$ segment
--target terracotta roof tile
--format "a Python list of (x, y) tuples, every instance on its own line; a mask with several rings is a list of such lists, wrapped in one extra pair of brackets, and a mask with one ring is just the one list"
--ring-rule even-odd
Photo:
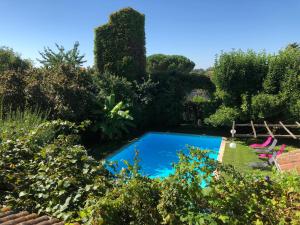
[(7, 208), (2, 208), (0, 211), (0, 224), (3, 225), (17, 225), (15, 224), (22, 225), (64, 225), (65, 223), (57, 219), (49, 217), (50, 216), (38, 216), (38, 215), (34, 213), (30, 213), (26, 211), (16, 212), (11, 210)]

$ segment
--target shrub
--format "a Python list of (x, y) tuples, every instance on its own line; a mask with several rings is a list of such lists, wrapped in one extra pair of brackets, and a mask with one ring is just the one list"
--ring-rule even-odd
[(179, 162), (173, 166), (175, 171), (173, 175), (170, 176), (161, 182), (161, 198), (157, 207), (163, 219), (163, 224), (215, 224), (209, 213), (209, 205), (208, 198), (205, 197), (205, 193), (202, 185), (207, 184), (208, 186), (211, 181), (209, 177), (218, 166), (218, 163), (214, 160), (209, 158), (208, 155), (209, 151), (201, 150), (190, 146), (188, 154), (179, 153)]
[(146, 177), (135, 177), (126, 182), (118, 182), (111, 191), (107, 192), (103, 197), (90, 200), (81, 214), (86, 224), (109, 224), (114, 225), (125, 224), (150, 225), (161, 224), (161, 218), (156, 207), (158, 203), (160, 191), (157, 183)]
[(0, 74), (5, 71), (14, 71), (23, 72), (27, 69), (31, 67), (32, 65), (31, 61), (26, 59), (23, 59), (16, 53), (11, 49), (7, 47), (0, 47)]
[(17, 138), (9, 139), (1, 142), (0, 147), (0, 177), (3, 178), (4, 187), (1, 191), (1, 195), (5, 195), (5, 200), (4, 204), (12, 205), (16, 208), (20, 208), (40, 212), (47, 213), (66, 220), (76, 217), (76, 213), (84, 203), (89, 194), (99, 194), (105, 191), (106, 179), (103, 175), (107, 172), (100, 164), (87, 155), (86, 151), (82, 146), (78, 145), (78, 133), (87, 125), (83, 123), (79, 127), (73, 123), (62, 121), (54, 121), (50, 122), (44, 122), (29, 130), (23, 135)]
[(95, 123), (94, 128), (94, 129), (102, 131), (103, 135), (109, 139), (117, 139), (122, 137), (124, 133), (128, 133), (128, 127), (133, 126), (132, 122), (133, 118), (130, 114), (128, 109), (127, 109), (125, 104), (121, 101), (117, 103), (115, 100), (115, 97), (116, 96), (112, 95), (107, 97), (105, 102), (103, 111), (104, 115), (103, 121), (99, 121)]
[(151, 74), (156, 73), (188, 73), (192, 71), (195, 65), (196, 64), (184, 56), (176, 55), (170, 55), (156, 54), (147, 57), (147, 72)]
[(96, 103), (96, 87), (93, 82), (91, 75), (85, 70), (77, 69), (67, 65), (61, 65), (61, 66), (32, 70), (32, 76), (27, 79), (26, 96), (29, 103), (42, 107), (46, 110), (49, 109), (51, 113), (52, 118), (57, 118), (66, 119), (74, 121), (81, 121), (90, 117), (93, 107)]
[(222, 106), (218, 108), (216, 112), (207, 118), (205, 119), (205, 123), (210, 124), (214, 126), (228, 126), (232, 125), (232, 122), (238, 119), (239, 115), (239, 110), (235, 108), (225, 107), (227, 106)]
[(24, 90), (25, 86), (24, 77), (24, 73), (19, 71), (8, 70), (6, 71), (0, 72), (0, 96), (2, 103), (3, 111), (8, 112), (10, 109), (15, 110), (19, 108), (23, 109), (25, 105), (25, 95)]
[(267, 119), (271, 120), (276, 118), (280, 118), (280, 117), (284, 112), (286, 110), (284, 106), (284, 102), (281, 96), (279, 95), (261, 94), (255, 95), (257, 96), (252, 97), (251, 107), (254, 118), (263, 119)]
[(204, 89), (196, 89), (191, 92), (187, 97), (184, 104), (184, 116), (185, 120), (190, 121), (194, 121), (195, 124), (199, 122), (198, 119), (202, 120), (210, 115), (214, 112), (215, 108), (215, 104), (214, 100), (212, 100), (210, 95), (208, 91)]
[(300, 220), (300, 216), (297, 205), (300, 199), (300, 178), (295, 174), (280, 174), (278, 173), (272, 174), (271, 178), (268, 176), (264, 177), (258, 174), (241, 174), (234, 169), (229, 167), (230, 168), (223, 168), (219, 179), (213, 181), (212, 188), (209, 194), (211, 205), (211, 209), (215, 217), (219, 219), (222, 224), (297, 224)]
[(125, 77), (129, 80), (141, 79), (145, 74), (146, 61), (145, 50), (145, 33), (144, 29), (145, 23), (145, 19), (143, 15), (131, 8), (125, 8), (111, 15), (108, 23), (95, 29), (95, 64), (97, 69), (100, 74), (109, 73)]
[(97, 98), (98, 100), (104, 102), (107, 97), (111, 95), (115, 95), (115, 99), (117, 102), (122, 101), (127, 104), (128, 104), (132, 105), (134, 100), (135, 100), (135, 89), (134, 84), (130, 81), (128, 81), (125, 77), (117, 76), (110, 74), (104, 74), (95, 78), (96, 84), (98, 88), (99, 92), (98, 91)]
[[(290, 88), (287, 86), (282, 84), (288, 80), (290, 80), (285, 78), (290, 76), (288, 74), (293, 73), (299, 75), (300, 71), (299, 66), (300, 68), (300, 50), (299, 48), (287, 47), (287, 48), (279, 52), (279, 54), (274, 56), (270, 58), (269, 65), (269, 70), (263, 84), (265, 92), (266, 92), (270, 94), (278, 94), (280, 90), (281, 91), (284, 91)], [(293, 85), (295, 84), (289, 83)], [(299, 83), (299, 80), (298, 82), (295, 83)]]
[[(5, 141), (11, 139), (16, 139), (23, 136), (24, 135), (30, 130), (34, 129), (35, 128), (40, 124), (46, 121), (47, 113), (43, 113), (38, 109), (31, 110), (29, 109), (21, 110), (19, 109), (15, 111), (11, 110), (9, 112), (5, 113), (3, 113), (0, 109), (0, 142)], [(1, 110), (3, 106), (1, 106), (0, 108)]]
[(229, 96), (227, 99), (226, 106), (235, 106), (240, 105), (242, 101), (241, 96), (242, 94), (247, 93), (250, 95), (254, 95), (262, 89), (262, 82), (268, 71), (268, 56), (264, 53), (256, 53), (252, 51), (245, 52), (239, 51), (233, 51), (228, 53), (222, 53), (216, 61), (213, 72), (213, 81), (215, 82), (217, 89)]

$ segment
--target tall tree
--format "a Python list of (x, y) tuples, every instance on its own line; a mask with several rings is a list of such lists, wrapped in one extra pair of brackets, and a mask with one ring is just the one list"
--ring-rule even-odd
[(100, 74), (106, 73), (110, 73), (115, 75), (127, 77), (130, 80), (134, 80), (143, 77), (145, 74), (146, 61), (145, 50), (145, 19), (144, 15), (131, 8), (125, 8), (111, 15), (108, 23), (95, 29), (95, 47), (94, 51), (95, 55), (95, 64), (97, 69)]

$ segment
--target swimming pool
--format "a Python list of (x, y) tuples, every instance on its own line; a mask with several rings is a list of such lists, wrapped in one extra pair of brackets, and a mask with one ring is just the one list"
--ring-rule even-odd
[(108, 161), (118, 161), (117, 171), (127, 166), (123, 162), (123, 160), (127, 160), (132, 165), (134, 161), (135, 151), (138, 150), (139, 154), (141, 173), (152, 178), (160, 177), (161, 178), (165, 177), (173, 173), (172, 163), (178, 162), (178, 157), (177, 153), (182, 150), (184, 152), (188, 152), (187, 145), (198, 147), (203, 150), (206, 149), (213, 150), (208, 156), (214, 159), (218, 158), (219, 151), (222, 139), (221, 137), (206, 136), (189, 134), (169, 133), (149, 132), (133, 142), (125, 146), (113, 155), (107, 158)]

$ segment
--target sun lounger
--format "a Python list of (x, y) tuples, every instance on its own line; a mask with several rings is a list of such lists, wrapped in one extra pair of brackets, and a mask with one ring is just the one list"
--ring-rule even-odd
[(264, 148), (268, 146), (271, 142), (272, 140), (272, 136), (270, 136), (265, 140), (266, 141), (261, 144), (255, 143), (256, 144), (251, 144), (250, 147), (253, 148)]
[(256, 149), (255, 152), (258, 153), (266, 153), (264, 154), (269, 153), (271, 154), (273, 152), (276, 145), (278, 141), (276, 140), (278, 139), (274, 139), (272, 143), (268, 148), (260, 149)]
[[(286, 146), (284, 143), (280, 148), (279, 151), (273, 153), (276, 153), (276, 157), (283, 153), (284, 150)], [(259, 158), (270, 158), (274, 155), (272, 154), (261, 154), (260, 153)]]

